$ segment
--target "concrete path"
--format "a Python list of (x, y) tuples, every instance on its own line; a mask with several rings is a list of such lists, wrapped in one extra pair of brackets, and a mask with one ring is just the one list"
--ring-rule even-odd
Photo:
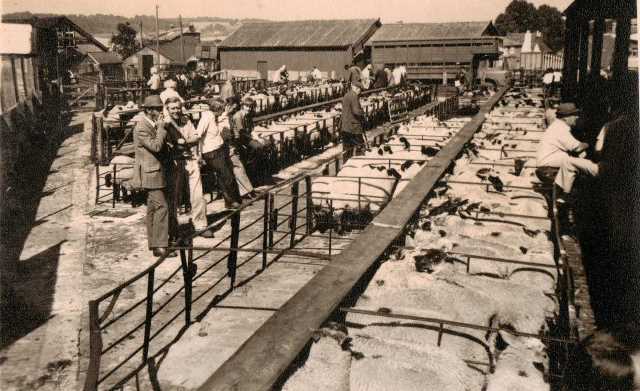
[(11, 218), (13, 225), (3, 261), (15, 262), (11, 306), (3, 316), (3, 335), (0, 353), (0, 390), (40, 389), (45, 390), (77, 390), (78, 337), (80, 326), (82, 299), (82, 265), (85, 251), (86, 227), (83, 217), (87, 208), (88, 184), (91, 164), (89, 160), (91, 131), (90, 126), (90, 113), (78, 113), (62, 131), (60, 142), (54, 142), (30, 158), (24, 169), (23, 183), (15, 191)]

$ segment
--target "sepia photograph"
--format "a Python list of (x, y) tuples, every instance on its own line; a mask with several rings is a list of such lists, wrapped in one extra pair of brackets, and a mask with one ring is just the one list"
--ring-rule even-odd
[(85, 0), (0, 0), (0, 391), (640, 391), (640, 144), (637, 0)]

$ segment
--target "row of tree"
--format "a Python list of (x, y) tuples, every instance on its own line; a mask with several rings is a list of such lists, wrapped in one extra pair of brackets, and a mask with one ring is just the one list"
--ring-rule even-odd
[(554, 7), (542, 4), (537, 8), (531, 3), (525, 0), (512, 0), (503, 13), (498, 16), (495, 21), (495, 25), (499, 32), (504, 35), (508, 33), (522, 33), (527, 31), (540, 31), (543, 35), (545, 42), (552, 50), (556, 51), (562, 48), (564, 43), (564, 24), (561, 11)]

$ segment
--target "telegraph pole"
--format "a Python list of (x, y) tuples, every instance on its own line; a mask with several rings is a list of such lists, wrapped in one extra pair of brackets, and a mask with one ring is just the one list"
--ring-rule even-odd
[(159, 28), (158, 11), (159, 7), (156, 3), (156, 21), (155, 19), (156, 27), (156, 64), (159, 69), (160, 63), (159, 42)]
[(180, 37), (180, 43), (181, 49), (182, 63), (186, 65), (185, 52), (183, 35), (183, 28), (182, 19), (181, 15), (179, 15), (179, 19)]

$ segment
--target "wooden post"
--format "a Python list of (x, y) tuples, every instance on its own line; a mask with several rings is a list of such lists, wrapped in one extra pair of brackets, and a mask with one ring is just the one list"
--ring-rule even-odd
[(297, 181), (292, 184), (291, 190), (292, 196), (291, 212), (290, 223), (289, 221), (291, 235), (290, 239), (290, 243), (289, 247), (292, 248), (296, 245), (296, 231), (297, 221), (299, 194), (299, 182)]
[(180, 43), (181, 53), (182, 63), (184, 64), (186, 63), (185, 54), (184, 42), (183, 35), (183, 30), (182, 19), (181, 15), (179, 15), (179, 19), (180, 37)]
[(307, 175), (305, 178), (306, 205), (306, 231), (307, 235), (311, 234), (313, 230), (313, 207), (312, 186), (312, 182), (311, 177)]
[(623, 75), (627, 72), (628, 66), (629, 49), (631, 28), (631, 20), (628, 18), (618, 18), (616, 21), (616, 30), (615, 49), (612, 64), (613, 80), (620, 80)]
[(562, 79), (562, 101), (574, 100), (577, 90), (578, 54), (579, 49), (578, 45), (579, 37), (579, 30), (577, 17), (574, 9), (566, 15), (566, 25), (564, 57), (564, 63)]
[(599, 75), (601, 69), (603, 42), (603, 36), (605, 24), (604, 18), (596, 18), (594, 22), (593, 35), (591, 57), (591, 73), (594, 75)]
[(579, 43), (579, 84), (582, 89), (587, 78), (587, 72), (589, 44), (589, 20), (581, 17), (579, 20), (580, 40)]
[(267, 266), (267, 252), (266, 252), (269, 247), (270, 228), (270, 209), (271, 193), (267, 193), (266, 197), (264, 199), (263, 222), (263, 240), (262, 247), (263, 251), (262, 256), (262, 270), (265, 270)]

